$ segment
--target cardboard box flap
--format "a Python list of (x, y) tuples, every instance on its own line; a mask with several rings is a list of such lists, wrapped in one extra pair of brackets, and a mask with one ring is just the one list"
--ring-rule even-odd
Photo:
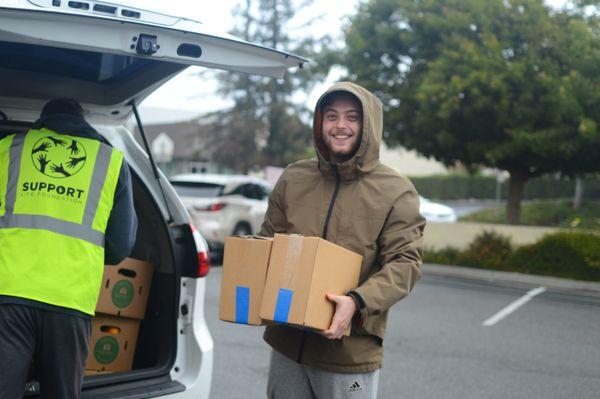
[(257, 235), (231, 235), (227, 237), (230, 237), (244, 239), (264, 240), (272, 241), (273, 239), (273, 237), (269, 237)]
[(318, 238), (306, 237), (298, 235), (290, 235), (276, 234), (272, 250), (267, 281), (260, 315), (265, 319), (283, 323), (303, 325), (312, 275), (312, 266), (315, 260)]

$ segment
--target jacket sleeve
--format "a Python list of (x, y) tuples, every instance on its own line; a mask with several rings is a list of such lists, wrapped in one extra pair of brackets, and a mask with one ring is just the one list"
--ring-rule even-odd
[(259, 235), (267, 237), (273, 237), (275, 233), (286, 233), (286, 221), (284, 200), (285, 184), (284, 175), (282, 175), (277, 182), (273, 190), (269, 195), (268, 206), (262, 226)]
[(387, 310), (398, 301), (407, 296), (421, 275), (420, 268), (422, 261), (423, 231), (425, 226), (425, 219), (419, 214), (419, 196), (412, 186), (396, 200), (388, 215), (383, 228), (378, 238), (378, 245), (380, 249), (377, 264), (382, 265), (380, 269), (373, 274), (360, 286), (353, 291), (360, 297), (354, 297), (359, 303), (360, 314), (363, 324), (368, 324), (368, 316), (377, 315)]
[(135, 211), (133, 200), (131, 177), (129, 166), (123, 161), (120, 172), (114, 197), (113, 206), (109, 218), (105, 235), (105, 264), (110, 264), (114, 265), (119, 263), (131, 253), (135, 242), (137, 230), (137, 217)]

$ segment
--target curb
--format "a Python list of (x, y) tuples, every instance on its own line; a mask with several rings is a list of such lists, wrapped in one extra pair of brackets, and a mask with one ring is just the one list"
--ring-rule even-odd
[(427, 263), (422, 265), (423, 274), (428, 275), (433, 275), (491, 282), (511, 283), (541, 286), (559, 291), (576, 291), (581, 294), (600, 297), (600, 283), (596, 282), (590, 282), (543, 276), (532, 275), (513, 272), (496, 271), (484, 270), (460, 266), (453, 266)]

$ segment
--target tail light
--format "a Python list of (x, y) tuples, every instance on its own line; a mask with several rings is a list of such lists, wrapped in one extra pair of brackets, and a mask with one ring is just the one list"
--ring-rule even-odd
[(198, 255), (198, 277), (204, 277), (208, 274), (210, 267), (210, 261), (208, 252), (199, 252)]
[(203, 207), (198, 206), (194, 206), (195, 211), (205, 211), (212, 212), (219, 211), (226, 207), (228, 205), (224, 203), (216, 203), (206, 206), (201, 206)]
[(197, 276), (200, 277), (204, 277), (208, 274), (210, 267), (210, 257), (207, 244), (195, 227), (191, 223), (190, 226), (195, 243), (197, 251), (197, 263), (198, 261)]

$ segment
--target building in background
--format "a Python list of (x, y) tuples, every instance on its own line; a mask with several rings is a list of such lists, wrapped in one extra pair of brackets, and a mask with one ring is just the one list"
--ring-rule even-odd
[[(211, 161), (211, 153), (208, 136), (205, 127), (193, 119), (192, 121), (160, 124), (145, 124), (144, 129), (148, 138), (149, 144), (158, 166), (168, 176), (184, 173), (232, 173), (229, 169), (220, 167)], [(136, 128), (136, 137), (142, 146), (142, 142)]]

